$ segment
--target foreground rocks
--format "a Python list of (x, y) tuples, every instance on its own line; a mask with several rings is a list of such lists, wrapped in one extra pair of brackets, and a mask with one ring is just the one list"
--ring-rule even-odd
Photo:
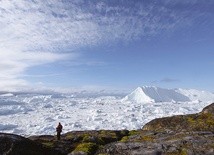
[(73, 155), (84, 154), (91, 155), (95, 154), (98, 150), (107, 144), (118, 141), (120, 141), (123, 137), (128, 135), (129, 131), (127, 130), (116, 131), (106, 130), (101, 130), (99, 131), (79, 131), (69, 132), (65, 134), (63, 134), (60, 141), (56, 141), (56, 137), (52, 136), (38, 136), (28, 137), (32, 140), (38, 143), (40, 143), (54, 150), (60, 151), (61, 153), (66, 155), (67, 154)]
[(214, 145), (214, 134), (211, 132), (196, 132), (188, 133), (190, 132), (171, 133), (167, 133), (143, 132), (139, 131), (139, 133), (135, 135), (126, 137), (120, 142), (111, 143), (107, 145), (103, 148), (98, 151), (98, 154), (103, 154), (126, 155), (159, 155), (163, 154), (174, 155), (195, 155), (202, 154), (200, 155), (208, 154), (212, 155), (214, 152), (213, 143)]
[(176, 116), (156, 119), (148, 123), (144, 126), (142, 130), (135, 131), (130, 131), (129, 136), (123, 137), (121, 142), (117, 142), (106, 145), (97, 152), (99, 153), (121, 155), (168, 155), (214, 155), (214, 103), (203, 109), (203, 111), (197, 114)]
[(44, 155), (68, 155), (120, 155), (195, 155), (202, 154), (210, 155), (214, 154), (214, 103), (204, 108), (203, 112), (196, 114), (175, 116), (157, 119), (150, 122), (145, 125), (142, 130), (136, 130), (130, 131), (126, 130), (116, 131), (105, 130), (95, 131), (76, 131), (67, 133), (62, 135), (62, 139), (58, 142), (55, 137), (46, 135), (42, 136), (32, 136), (27, 139), (19, 136), (8, 134), (0, 134), (0, 154), (17, 155), (21, 154), (22, 155)]
[(39, 143), (35, 142), (23, 137), (15, 135), (10, 134), (0, 133), (0, 155), (40, 155), (38, 154), (43, 155), (61, 155), (61, 153), (60, 152), (49, 148)]
[(147, 130), (159, 132), (166, 131), (172, 131), (176, 132), (187, 131), (214, 131), (214, 103), (212, 103), (212, 104), (204, 108), (201, 113), (195, 114), (187, 115), (171, 116), (173, 117), (160, 118), (153, 120), (145, 125), (143, 128), (143, 130)]

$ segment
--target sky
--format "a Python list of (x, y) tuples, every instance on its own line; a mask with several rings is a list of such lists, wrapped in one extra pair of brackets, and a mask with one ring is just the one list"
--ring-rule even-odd
[(131, 91), (137, 87), (142, 86), (156, 86), (166, 88), (192, 88), (202, 90), (206, 90), (214, 92), (214, 84), (213, 80), (214, 72), (214, 0), (187, 0), (183, 1), (179, 0), (116, 0), (49, 0), (45, 1), (41, 0), (0, 0), (0, 91), (14, 91), (48, 89), (59, 90), (112, 90)]

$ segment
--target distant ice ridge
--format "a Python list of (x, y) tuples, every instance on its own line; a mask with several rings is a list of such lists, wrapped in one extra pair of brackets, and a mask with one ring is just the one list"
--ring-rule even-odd
[(192, 101), (197, 101), (202, 102), (200, 101), (207, 102), (211, 102), (209, 101), (213, 102), (214, 100), (214, 94), (210, 92), (206, 91), (204, 91), (193, 89), (184, 89), (178, 88), (180, 89), (176, 89), (177, 92), (182, 94), (186, 96)]
[(139, 87), (136, 89), (131, 93), (122, 99), (122, 101), (129, 101), (139, 103), (145, 103), (164, 102), (179, 102), (198, 101), (213, 101), (214, 99), (214, 94), (210, 92), (197, 90), (192, 89), (186, 90), (188, 89), (167, 89), (151, 86), (142, 86), (144, 87)]
[(139, 87), (130, 94), (126, 96), (126, 97), (122, 100), (127, 101), (125, 100), (140, 103), (146, 103), (163, 102), (173, 102), (171, 101), (179, 102), (177, 101), (183, 102), (190, 101), (189, 97), (178, 92), (173, 89), (167, 89), (151, 86), (142, 86), (144, 87)]
[(0, 94), (0, 97), (9, 97), (14, 95), (11, 93), (6, 93), (4, 94)]

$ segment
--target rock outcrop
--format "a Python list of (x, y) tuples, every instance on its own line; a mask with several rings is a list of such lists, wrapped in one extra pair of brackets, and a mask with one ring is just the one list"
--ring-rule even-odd
[(142, 130), (133, 131), (129, 131), (129, 135), (122, 138), (120, 142), (111, 143), (105, 146), (97, 152), (97, 154), (120, 155), (124, 155), (126, 154), (133, 155), (192, 155), (198, 154), (205, 155), (210, 155), (214, 154), (214, 108), (214, 104), (212, 104), (204, 108), (202, 112), (197, 114), (177, 116), (156, 119), (148, 123), (144, 126)]
[(214, 131), (214, 103), (212, 103), (212, 104), (204, 108), (201, 113), (187, 115), (183, 115), (168, 117), (155, 119), (148, 123), (144, 125), (143, 130), (150, 130), (158, 132), (167, 131), (181, 132), (182, 131)]
[(206, 107), (202, 110), (202, 113), (205, 114), (209, 113), (213, 115), (214, 115), (214, 103), (212, 103), (212, 104)]
[(52, 136), (37, 136), (29, 137), (29, 139), (42, 144), (50, 148), (51, 149), (59, 151), (63, 154), (65, 155), (69, 154), (70, 155), (75, 155), (84, 154), (91, 155), (95, 154), (97, 150), (99, 150), (100, 147), (113, 142), (120, 141), (123, 137), (128, 135), (129, 131), (127, 130), (116, 131), (108, 130), (100, 130), (98, 131), (77, 131), (69, 132), (65, 134), (63, 134), (60, 141), (56, 141), (56, 137)]
[(105, 146), (97, 152), (97, 155), (99, 154), (118, 155), (150, 155), (188, 155), (203, 154), (210, 155), (214, 153), (214, 147), (213, 149), (214, 140), (213, 138), (214, 134), (211, 132), (181, 132), (177, 133), (171, 132), (173, 133), (162, 132), (156, 133), (158, 132), (148, 132), (138, 131), (137, 135), (132, 135), (125, 137), (119, 142), (111, 143)]
[(2, 133), (0, 133), (0, 155), (61, 155), (61, 153), (52, 149), (48, 148), (41, 144), (30, 140), (26, 138), (17, 135)]

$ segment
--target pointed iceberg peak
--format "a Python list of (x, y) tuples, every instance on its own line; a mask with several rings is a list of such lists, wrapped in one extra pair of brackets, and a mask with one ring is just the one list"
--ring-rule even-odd
[(139, 87), (137, 88), (130, 94), (126, 96), (123, 100), (124, 101), (128, 100), (133, 102), (142, 103), (151, 103), (155, 101), (151, 98), (146, 94), (145, 95), (144, 89), (143, 87)]
[(190, 101), (189, 97), (186, 96), (178, 92), (174, 89), (169, 89), (161, 88), (153, 86), (141, 86), (143, 87), (139, 87), (136, 89), (130, 94), (126, 96), (123, 100), (128, 100), (134, 102), (141, 103), (145, 103), (162, 102), (170, 102), (174, 101), (176, 102), (180, 101), (183, 102)]

